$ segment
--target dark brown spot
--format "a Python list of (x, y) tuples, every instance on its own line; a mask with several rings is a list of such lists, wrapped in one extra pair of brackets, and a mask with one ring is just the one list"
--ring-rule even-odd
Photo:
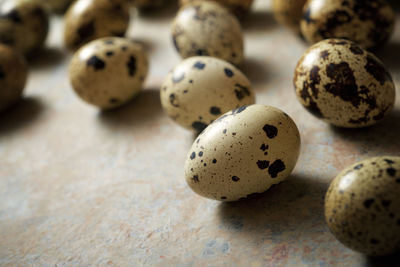
[(173, 94), (173, 93), (169, 95), (169, 101), (171, 105), (175, 107), (179, 107), (179, 102), (175, 94)]
[(390, 75), (386, 70), (385, 67), (374, 58), (370, 55), (367, 55), (367, 62), (365, 66), (366, 71), (370, 74), (382, 85), (387, 81), (392, 81), (392, 79)]
[(396, 169), (392, 168), (388, 168), (387, 170), (386, 168), (386, 172), (391, 176), (394, 177), (396, 174)]
[(199, 183), (198, 175), (195, 175), (192, 177), (192, 181), (195, 183)]
[(323, 60), (326, 60), (329, 56), (330, 55), (329, 51), (325, 50), (323, 51), (321, 51), (320, 56)]
[(227, 198), (228, 197), (222, 196), (221, 195), (221, 200), (226, 200)]
[(232, 181), (237, 182), (241, 179), (240, 178), (236, 176), (232, 176)]
[(268, 168), (270, 163), (269, 161), (264, 160), (260, 160), (256, 162), (258, 163), (257, 164), (258, 168), (262, 170)]
[(365, 208), (369, 209), (374, 202), (374, 199), (369, 199), (365, 200), (363, 204), (364, 204)]
[(381, 204), (382, 202), (382, 206), (387, 207), (389, 207), (391, 205), (391, 201), (389, 200), (382, 200)]
[(208, 125), (204, 123), (199, 121), (196, 121), (192, 123), (192, 128), (198, 131), (199, 132), (203, 131)]
[(355, 166), (354, 169), (355, 170), (359, 170), (365, 165), (361, 164), (359, 164)]
[(212, 161), (213, 164), (217, 163), (217, 161), (218, 160), (214, 159)]
[(196, 157), (196, 153), (194, 152), (192, 152), (190, 156), (191, 161), (192, 160)]
[(278, 133), (278, 129), (275, 126), (266, 124), (267, 125), (264, 125), (263, 129), (269, 139), (270, 137), (271, 139), (276, 137)]
[(197, 62), (192, 66), (197, 69), (202, 70), (205, 68), (206, 64), (202, 62), (199, 61)]
[(135, 77), (136, 71), (136, 59), (135, 57), (131, 55), (129, 58), (129, 60), (126, 65), (127, 65), (129, 76), (133, 77), (134, 75)]
[(272, 178), (276, 178), (279, 172), (281, 172), (285, 170), (286, 168), (284, 162), (282, 160), (278, 159), (279, 160), (275, 160), (270, 166), (268, 170), (268, 172)]
[(203, 151), (200, 151), (198, 154), (199, 157), (202, 157), (203, 155)]
[(238, 100), (242, 100), (245, 96), (250, 96), (250, 92), (248, 88), (248, 87), (243, 86), (237, 83), (235, 85), (235, 89), (234, 91)]
[(234, 72), (230, 69), (228, 68), (224, 68), (225, 75), (230, 78), (234, 76)]
[(221, 114), (221, 111), (219, 107), (216, 107), (214, 106), (210, 108), (210, 113), (214, 115), (218, 115)]
[(101, 70), (105, 68), (105, 62), (97, 57), (98, 56), (92, 56), (87, 62), (87, 66), (89, 67), (93, 67), (95, 71)]
[(262, 144), (260, 148), (260, 150), (265, 151), (269, 148), (269, 145)]
[(352, 42), (350, 46), (350, 50), (353, 54), (358, 55), (362, 55), (364, 53), (363, 49), (360, 48), (357, 44), (353, 43)]

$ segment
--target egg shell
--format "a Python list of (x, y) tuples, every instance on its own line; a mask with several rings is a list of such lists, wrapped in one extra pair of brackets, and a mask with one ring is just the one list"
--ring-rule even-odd
[[(222, 5), (232, 12), (234, 14), (239, 17), (241, 17), (248, 12), (251, 7), (253, 0), (216, 0), (214, 1)], [(195, 1), (197, 0), (180, 0), (179, 2), (181, 6)], [(202, 1), (207, 1), (205, 0), (199, 0)]]
[(356, 42), (365, 48), (370, 49), (374, 49), (383, 45), (388, 40), (392, 33), (394, 28), (395, 18), (394, 12), (386, 0), (309, 0), (304, 8), (304, 16), (301, 22), (301, 31), (306, 40), (311, 43), (315, 43), (324, 39), (333, 38), (342, 38), (351, 40)]
[(76, 0), (70, 7), (65, 15), (64, 38), (64, 42), (66, 47), (71, 50), (75, 50), (84, 44), (99, 38), (112, 36), (123, 37), (128, 29), (130, 16), (129, 13), (129, 6), (127, 2), (122, 0)]
[(370, 255), (379, 256), (389, 254), (400, 251), (400, 200), (399, 196), (400, 188), (400, 157), (385, 156), (367, 159), (352, 165), (345, 169), (332, 181), (325, 198), (325, 218), (330, 230), (340, 242), (352, 249)]
[(225, 61), (216, 58), (203, 56), (205, 57), (192, 57), (183, 61), (174, 68), (167, 76), (161, 88), (160, 93), (161, 103), (164, 110), (175, 122), (184, 127), (199, 132), (225, 112), (245, 105), (254, 104), (255, 97), (249, 81), (241, 71), (231, 64)]
[(297, 64), (294, 77), (294, 83), (297, 96), (302, 105), (315, 116), (327, 122), (340, 127), (355, 128), (369, 126), (378, 122), (392, 110), (395, 100), (395, 87), (392, 79), (386, 68), (379, 59), (353, 42), (342, 39), (327, 39), (314, 45), (307, 50)]
[(278, 22), (282, 24), (287, 26), (296, 32), (300, 32), (300, 22), (303, 16), (303, 8), (307, 0), (272, 0), (272, 8), (275, 17)]
[(104, 109), (114, 108), (125, 103), (135, 96), (141, 90), (148, 71), (148, 61), (147, 56), (140, 45), (129, 39), (114, 37), (106, 37), (90, 42), (78, 50), (74, 55), (69, 66), (70, 81), (76, 93), (84, 100), (89, 103)]
[(6, 45), (0, 44), (0, 112), (8, 108), (17, 102), (20, 98), (26, 83), (27, 78), (28, 74), (28, 67), (26, 62), (22, 55), (16, 50)]
[(74, 0), (36, 0), (39, 1), (43, 4), (47, 5), (47, 6), (51, 12), (57, 13), (61, 13), (65, 11), (67, 8)]
[(49, 27), (49, 19), (45, 7), (36, 1), (22, 0), (6, 0), (1, 3), (0, 10), (0, 43), (2, 43), (13, 47), (22, 53), (27, 54), (43, 46), (47, 36)]
[(272, 106), (256, 105), (245, 106), (227, 113), (208, 126), (194, 142), (188, 154), (185, 164), (185, 175), (187, 183), (194, 192), (206, 198), (223, 201), (235, 201), (254, 193), (260, 193), (269, 189), (272, 185), (280, 183), (290, 175), (295, 166), (300, 151), (300, 136), (295, 123), (286, 113)]
[(171, 28), (174, 44), (181, 57), (184, 58), (195, 56), (210, 56), (220, 58), (236, 65), (240, 64), (243, 59), (243, 38), (239, 21), (223, 7), (216, 2), (206, 1), (195, 1), (184, 6), (180, 9), (174, 20)]

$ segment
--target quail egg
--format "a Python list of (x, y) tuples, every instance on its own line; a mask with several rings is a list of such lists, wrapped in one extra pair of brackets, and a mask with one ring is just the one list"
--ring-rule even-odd
[(245, 105), (254, 104), (255, 98), (249, 81), (241, 71), (231, 64), (225, 61), (216, 58), (203, 56), (205, 57), (192, 57), (185, 60), (179, 64), (170, 72), (162, 86), (160, 92), (162, 106), (165, 112), (177, 123), (184, 127), (200, 132), (216, 119), (224, 113), (228, 111)]
[(300, 151), (300, 136), (296, 124), (286, 113), (272, 106), (256, 105), (244, 106), (226, 113), (207, 127), (194, 142), (188, 154), (185, 164), (185, 175), (187, 183), (194, 192), (206, 198), (223, 201), (235, 201), (254, 193), (260, 193), (269, 189), (272, 185), (280, 183), (290, 175), (295, 166)]
[(275, 17), (278, 22), (287, 26), (296, 32), (300, 32), (300, 22), (303, 14), (302, 10), (307, 0), (272, 0), (272, 7)]
[[(217, 2), (227, 8), (233, 13), (239, 17), (242, 17), (250, 9), (253, 2), (253, 0), (215, 0), (215, 2)], [(180, 0), (180, 4), (181, 6), (186, 4), (189, 3), (196, 1), (197, 0)], [(199, 0), (202, 1), (206, 1), (204, 0)]]
[(71, 50), (75, 50), (84, 44), (99, 38), (111, 36), (123, 37), (128, 29), (130, 16), (129, 15), (129, 5), (124, 0), (76, 0), (70, 7), (65, 15), (64, 38), (65, 46)]
[(294, 83), (297, 96), (302, 105), (315, 116), (327, 122), (340, 127), (353, 128), (368, 126), (375, 124), (392, 110), (395, 100), (395, 88), (391, 76), (379, 59), (353, 42), (342, 39), (327, 39), (314, 45), (307, 50), (298, 63), (295, 72)]
[(23, 0), (7, 0), (0, 3), (0, 43), (6, 44), (15, 48), (25, 55), (43, 46), (48, 33), (49, 23), (48, 15), (43, 5), (42, 5), (35, 1)]
[(27, 64), (25, 60), (21, 54), (16, 50), (6, 45), (0, 44), (0, 108), (0, 112), (8, 108), (20, 99), (22, 93), (26, 83), (28, 73), (28, 69)]
[(400, 200), (399, 196), (400, 186), (400, 157), (387, 156), (371, 158), (357, 163), (345, 169), (334, 179), (329, 188), (325, 198), (325, 218), (330, 230), (340, 242), (352, 249), (370, 255), (379, 256), (394, 253), (400, 251)]
[(384, 44), (389, 38), (393, 31), (395, 19), (394, 12), (386, 0), (309, 0), (304, 8), (305, 12), (301, 23), (301, 31), (306, 40), (311, 43), (315, 43), (321, 40), (329, 38), (342, 38), (351, 40), (357, 42), (363, 47), (369, 49), (374, 49)]
[(192, 56), (210, 56), (220, 58), (236, 65), (240, 64), (243, 58), (243, 39), (240, 25), (236, 17), (232, 15), (224, 8), (217, 3), (210, 1), (196, 1), (182, 7), (175, 18), (172, 25), (172, 34), (175, 47), (183, 59)]
[(75, 91), (81, 98), (87, 102), (103, 109), (108, 109), (120, 106), (128, 101), (136, 95), (141, 90), (148, 71), (148, 60), (146, 55), (141, 46), (130, 40), (124, 38), (112, 37), (106, 37), (90, 42), (79, 49), (74, 55), (69, 66), (70, 81)]

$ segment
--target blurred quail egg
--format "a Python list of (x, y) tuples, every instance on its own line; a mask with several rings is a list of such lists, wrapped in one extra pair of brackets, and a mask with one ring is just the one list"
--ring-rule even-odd
[(211, 56), (223, 59), (236, 65), (240, 64), (243, 58), (243, 39), (240, 25), (237, 19), (224, 8), (217, 3), (210, 1), (196, 1), (182, 7), (179, 11), (172, 24), (172, 34), (175, 47), (183, 59), (192, 56)]
[(287, 26), (296, 32), (300, 32), (300, 22), (303, 14), (302, 10), (307, 0), (272, 0), (272, 7), (275, 17), (278, 22)]
[(342, 38), (351, 40), (357, 42), (363, 47), (369, 49), (377, 48), (386, 42), (389, 38), (393, 31), (395, 19), (394, 11), (385, 0), (309, 0), (305, 6), (303, 19), (301, 22), (301, 31), (306, 40), (311, 43), (315, 43), (321, 40), (329, 38)]
[(340, 242), (352, 249), (366, 254), (376, 256), (389, 254), (400, 251), (400, 200), (399, 196), (400, 188), (400, 157), (395, 157), (388, 156), (372, 158), (357, 163), (345, 169), (334, 179), (329, 188), (325, 198), (325, 218), (330, 230)]
[(7, 0), (0, 3), (0, 42), (13, 47), (20, 51), (21, 53), (26, 54), (31, 52), (43, 46), (48, 33), (49, 23), (48, 15), (43, 5), (35, 1), (23, 0)]
[(185, 60), (176, 66), (169, 74), (162, 85), (160, 93), (162, 106), (165, 112), (176, 122), (182, 126), (199, 132), (225, 112), (246, 105), (252, 104), (256, 101), (249, 81), (241, 71), (231, 64), (225, 61), (216, 58), (203, 56), (205, 57), (192, 57)]
[(281, 182), (289, 176), (294, 168), (299, 155), (300, 143), (300, 137), (296, 125), (288, 115), (277, 108), (261, 105), (250, 105), (241, 107), (225, 114), (208, 126), (197, 138), (189, 151), (185, 165), (185, 175), (187, 183), (194, 192), (206, 198), (223, 201), (233, 201), (244, 198), (250, 194), (264, 192), (273, 185)]
[(69, 67), (70, 81), (76, 93), (84, 100), (89, 103), (104, 109), (114, 108), (125, 103), (135, 96), (141, 90), (148, 71), (148, 63), (147, 56), (140, 46), (132, 41), (127, 39), (115, 37), (106, 37), (91, 42), (83, 46), (74, 54)]
[(379, 121), (392, 110), (395, 100), (395, 88), (391, 76), (379, 59), (353, 42), (342, 39), (327, 39), (312, 46), (306, 51), (298, 63), (295, 71), (294, 82), (297, 96), (302, 105), (315, 116), (327, 122), (340, 127), (354, 128), (372, 125)]
[(121, 37), (125, 35), (129, 25), (129, 5), (124, 0), (76, 0), (70, 7), (65, 15), (64, 40), (66, 47), (71, 50), (75, 50), (84, 44), (96, 39), (104, 37), (113, 36)]
[(6, 45), (0, 44), (0, 108), (0, 112), (6, 109), (12, 105), (20, 99), (22, 93), (26, 83), (28, 73), (28, 69), (26, 61), (20, 53), (14, 49)]
[[(239, 17), (241, 17), (248, 12), (248, 11), (251, 7), (253, 0), (213, 0), (216, 2), (222, 5), (230, 10), (231, 12)], [(186, 4), (189, 3), (196, 1), (196, 0), (184, 0), (180, 0), (180, 4), (181, 6)], [(206, 1), (204, 0), (197, 0), (198, 1)]]

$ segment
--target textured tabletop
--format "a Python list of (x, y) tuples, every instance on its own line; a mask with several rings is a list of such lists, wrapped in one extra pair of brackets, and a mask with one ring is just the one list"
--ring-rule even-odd
[[(253, 11), (242, 21), (245, 38), (246, 58), (242, 68), (252, 82), (258, 103), (275, 106), (287, 112), (297, 123), (302, 139), (301, 153), (297, 166), (288, 180), (266, 192), (235, 203), (222, 203), (202, 198), (191, 191), (184, 180), (183, 165), (195, 135), (173, 123), (162, 111), (159, 98), (159, 88), (166, 74), (179, 60), (171, 41), (169, 26), (177, 8), (173, 5), (165, 10), (135, 15), (128, 36), (142, 43), (149, 53), (151, 67), (144, 91), (127, 105), (113, 111), (101, 112), (79, 100), (69, 85), (67, 67), (71, 56), (62, 46), (62, 18), (54, 18), (46, 48), (37, 57), (30, 59), (31, 71), (24, 98), (19, 105), (0, 116), (0, 265), (21, 266), (31, 265), (50, 266), (163, 266), (167, 265), (192, 266), (373, 266), (400, 259), (373, 259), (354, 252), (341, 245), (329, 232), (323, 218), (323, 198), (330, 181), (345, 167), (359, 160), (378, 155), (400, 155), (400, 97), (398, 97), (394, 111), (378, 125), (366, 129), (350, 130), (334, 128), (310, 115), (297, 101), (292, 83), (293, 72), (297, 61), (308, 46), (302, 40), (275, 22), (269, 8), (269, 1), (257, 0)], [(400, 15), (398, 12), (395, 36), (378, 54), (392, 74), (400, 96)]]

